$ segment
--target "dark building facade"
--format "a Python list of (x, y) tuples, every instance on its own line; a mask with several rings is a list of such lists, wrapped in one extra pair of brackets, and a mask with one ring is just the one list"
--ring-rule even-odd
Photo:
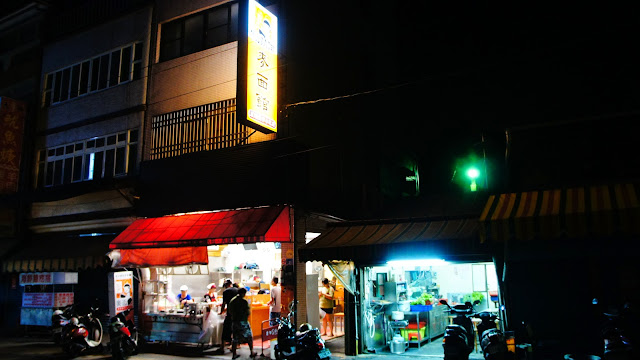
[[(535, 226), (526, 242), (514, 232), (499, 240), (492, 234), (500, 194), (539, 192), (560, 190), (558, 206), (566, 209), (568, 189), (607, 186), (611, 198), (616, 198), (616, 184), (636, 184), (638, 172), (633, 123), (638, 114), (637, 59), (630, 46), (637, 26), (626, 12), (606, 9), (560, 9), (530, 8), (494, 9), (477, 5), (467, 8), (440, 8), (426, 4), (348, 1), (340, 4), (320, 3), (311, 5), (297, 1), (262, 1), (279, 19), (278, 132), (269, 134), (254, 130), (236, 119), (239, 45), (237, 26), (239, 2), (197, 1), (101, 2), (88, 1), (77, 7), (52, 8), (42, 59), (37, 105), (31, 107), (39, 122), (31, 139), (32, 164), (22, 175), (33, 185), (24, 238), (34, 242), (53, 234), (64, 239), (86, 233), (99, 233), (96, 257), (114, 237), (137, 217), (157, 217), (178, 213), (288, 204), (296, 208), (294, 243), (302, 245), (305, 231), (325, 232), (324, 221), (312, 222), (308, 213), (355, 221), (416, 218), (429, 219), (474, 218), (480, 222), (467, 248), (454, 250), (495, 260), (502, 287), (511, 325), (537, 318), (536, 329), (548, 329), (542, 314), (558, 315), (547, 308), (531, 313), (530, 284), (546, 294), (560, 291), (563, 281), (557, 274), (579, 277), (582, 291), (563, 293), (567, 302), (577, 302), (606, 293), (633, 294), (637, 286), (626, 274), (638, 274), (631, 261), (619, 263), (621, 247), (631, 246), (625, 239), (639, 234), (613, 229), (603, 237), (589, 234), (567, 239), (560, 247), (557, 235), (545, 238)], [(464, 173), (471, 162), (481, 165), (477, 191), (471, 192)], [(6, 258), (14, 274), (28, 258), (11, 253)], [(515, 222), (519, 202), (501, 213), (507, 224)], [(295, 261), (297, 281), (304, 282), (305, 264)], [(542, 202), (533, 210), (532, 223), (540, 223)], [(353, 327), (357, 311), (354, 304), (346, 327)], [(531, 267), (548, 269), (542, 276), (529, 272)], [(303, 306), (306, 295), (302, 288), (296, 294)], [(619, 219), (619, 207), (611, 206), (613, 219)], [(608, 270), (594, 275), (600, 263)], [(362, 351), (351, 344), (346, 352)], [(312, 260), (352, 260), (326, 257)], [(557, 221), (565, 227), (565, 214)]]

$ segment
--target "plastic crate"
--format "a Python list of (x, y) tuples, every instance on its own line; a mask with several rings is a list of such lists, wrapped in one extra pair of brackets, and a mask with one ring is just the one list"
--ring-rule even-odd
[(433, 307), (433, 305), (410, 305), (410, 311), (415, 312), (423, 312), (430, 311)]
[[(418, 329), (418, 325), (414, 322), (409, 322), (405, 329), (414, 330)], [(419, 328), (422, 328), (426, 326), (426, 322), (421, 321), (420, 324)]]
[[(400, 329), (401, 333), (401, 334), (406, 341), (410, 341), (414, 340), (416, 341), (424, 339), (426, 336), (426, 327), (421, 327), (419, 330), (415, 329)], [(417, 336), (420, 335), (420, 337)]]

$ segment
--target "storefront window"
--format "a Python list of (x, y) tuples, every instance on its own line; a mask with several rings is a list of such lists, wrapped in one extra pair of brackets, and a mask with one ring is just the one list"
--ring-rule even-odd
[[(489, 262), (473, 263), (448, 263), (442, 260), (389, 262), (386, 266), (364, 267), (364, 294), (362, 294), (363, 314), (360, 320), (365, 351), (386, 352), (390, 351), (388, 344), (394, 336), (402, 336), (409, 345), (415, 345), (415, 349), (409, 348), (417, 354), (430, 354), (431, 346), (422, 346), (436, 338), (443, 336), (445, 328), (450, 322), (446, 306), (439, 304), (441, 299), (452, 305), (480, 300), (473, 310), (499, 312), (498, 291), (498, 281), (494, 264)], [(407, 322), (403, 325), (394, 321), (400, 318)], [(443, 351), (440, 343), (438, 351)]]
[[(170, 267), (154, 267), (141, 269), (144, 294), (142, 308), (147, 320), (151, 323), (149, 338), (153, 341), (174, 341), (179, 338), (188, 343), (220, 343), (220, 339), (212, 339), (220, 336), (223, 319), (219, 314), (222, 306), (225, 280), (230, 280), (235, 286), (247, 288), (246, 300), (251, 304), (250, 322), (254, 335), (259, 335), (262, 327), (268, 326), (268, 322), (270, 309), (268, 305), (273, 277), (281, 278), (281, 251), (274, 243), (267, 242), (263, 243), (220, 245), (207, 247), (208, 265), (186, 265)], [(202, 328), (206, 326), (206, 320), (216, 328), (209, 334), (201, 333)], [(167, 339), (166, 323), (171, 323), (171, 339)], [(188, 296), (188, 302), (182, 302)]]

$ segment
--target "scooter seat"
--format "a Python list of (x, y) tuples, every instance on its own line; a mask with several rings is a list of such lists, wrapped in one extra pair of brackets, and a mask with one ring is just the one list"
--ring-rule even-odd
[(446, 333), (459, 332), (460, 332), (466, 335), (467, 331), (464, 327), (460, 325), (452, 324), (453, 325), (448, 325), (445, 330)]

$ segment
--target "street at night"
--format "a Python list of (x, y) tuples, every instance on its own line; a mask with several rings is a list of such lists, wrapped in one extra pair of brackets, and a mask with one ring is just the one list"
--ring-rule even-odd
[[(424, 1), (173, 0), (4, 0), (0, 2), (0, 357), (4, 359), (175, 359), (260, 358), (265, 343), (278, 359), (369, 359), (434, 358), (469, 360), (640, 359), (640, 158), (638, 150), (640, 127), (639, 9), (632, 4), (455, 4)], [(221, 355), (212, 350), (232, 346)]]

